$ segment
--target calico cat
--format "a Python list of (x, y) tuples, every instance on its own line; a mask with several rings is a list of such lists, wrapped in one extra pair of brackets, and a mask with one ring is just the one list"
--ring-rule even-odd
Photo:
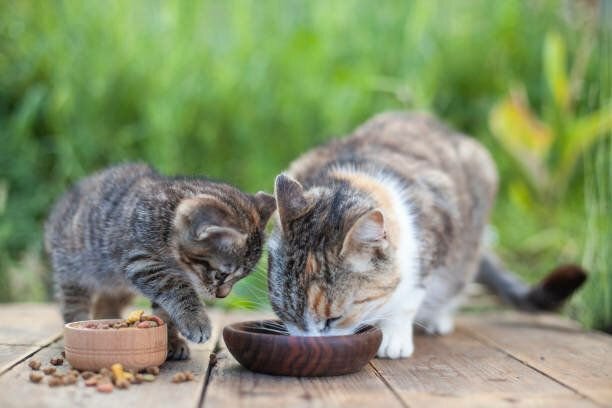
[(465, 287), (479, 273), (480, 279), (517, 307), (527, 310), (551, 309), (560, 305), (584, 280), (584, 272), (576, 267), (569, 267), (556, 272), (533, 290), (502, 269), (483, 250), (482, 238), (495, 197), (498, 180), (496, 168), (488, 152), (475, 140), (450, 130), (429, 116), (413, 113), (386, 113), (374, 117), (356, 130), (350, 137), (334, 141), (308, 152), (293, 162), (286, 174), (276, 177), (275, 192), (278, 207), (276, 226), (269, 243), (269, 292), (273, 309), (293, 335), (338, 335), (352, 333), (362, 324), (371, 323), (381, 327), (384, 337), (377, 356), (394, 358), (411, 356), (413, 349), (413, 322), (430, 333), (443, 334), (453, 331), (453, 315), (461, 300)]
[(152, 300), (153, 311), (168, 323), (169, 359), (184, 359), (189, 357), (189, 350), (185, 341), (178, 336), (178, 332), (191, 341), (202, 342), (210, 337), (210, 323), (199, 297), (226, 297), (234, 283), (248, 274), (260, 258), (264, 241), (264, 228), (275, 207), (275, 199), (262, 191), (253, 196), (242, 192), (231, 186), (202, 178), (164, 177), (147, 165), (129, 164), (108, 168), (83, 180), (57, 202), (45, 226), (45, 245), (54, 270), (54, 280), (64, 322), (89, 319), (91, 310), (94, 318), (117, 318), (136, 292)]

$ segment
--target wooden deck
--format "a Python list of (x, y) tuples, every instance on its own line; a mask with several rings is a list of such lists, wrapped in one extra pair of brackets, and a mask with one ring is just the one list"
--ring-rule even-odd
[[(612, 406), (612, 336), (582, 331), (570, 322), (554, 316), (526, 316), (513, 313), (465, 315), (460, 318), (457, 331), (453, 335), (445, 337), (417, 336), (415, 355), (408, 359), (392, 361), (375, 359), (360, 373), (339, 377), (314, 379), (277, 377), (255, 374), (241, 368), (225, 350), (219, 335), (222, 327), (230, 322), (261, 317), (261, 315), (212, 313), (215, 336), (207, 344), (192, 346), (193, 356), (190, 361), (166, 363), (155, 383), (132, 386), (129, 390), (116, 390), (111, 394), (101, 394), (81, 384), (56, 388), (28, 382), (28, 359), (34, 357), (46, 363), (50, 357), (57, 356), (63, 348), (60, 332), (62, 325), (55, 305), (0, 305), (0, 407), (118, 407), (122, 406), (167, 407), (299, 407), (438, 407), (491, 407), (522, 406), (579, 407)], [(197, 381), (172, 385), (170, 377), (178, 370), (193, 370)]]

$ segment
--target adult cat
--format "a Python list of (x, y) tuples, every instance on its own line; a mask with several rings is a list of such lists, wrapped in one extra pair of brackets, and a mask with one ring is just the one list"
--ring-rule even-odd
[(386, 113), (375, 117), (357, 129), (351, 136), (314, 149), (293, 162), (286, 175), (277, 176), (275, 191), (278, 209), (277, 224), (269, 243), (269, 292), (273, 308), (293, 335), (334, 335), (351, 333), (363, 323), (374, 323), (382, 329), (383, 340), (377, 355), (390, 358), (407, 357), (413, 352), (412, 330), (414, 321), (431, 333), (445, 334), (453, 330), (453, 314), (461, 300), (464, 289), (480, 270), (480, 279), (518, 307), (529, 310), (550, 309), (558, 306), (584, 279), (584, 272), (575, 266), (559, 270), (537, 287), (531, 289), (498, 267), (494, 261), (483, 253), (482, 237), (496, 193), (498, 177), (494, 163), (486, 150), (474, 140), (450, 130), (432, 118), (421, 114)]
[(136, 291), (152, 301), (154, 312), (168, 322), (169, 359), (184, 359), (189, 357), (188, 344), (178, 336), (177, 330), (193, 342), (204, 342), (210, 335), (210, 323), (198, 295), (224, 297), (230, 292), (233, 284), (251, 271), (261, 256), (265, 226), (275, 207), (275, 199), (270, 195), (260, 192), (252, 197), (227, 184), (215, 182), (203, 178), (163, 177), (147, 165), (128, 164), (109, 168), (84, 179), (58, 201), (47, 222), (45, 230), (45, 245), (53, 267), (56, 290), (64, 320), (68, 322), (88, 319), (93, 308), (93, 318), (117, 318)]

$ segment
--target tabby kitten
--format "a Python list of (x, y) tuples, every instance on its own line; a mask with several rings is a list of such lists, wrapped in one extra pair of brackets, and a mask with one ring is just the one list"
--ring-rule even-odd
[(262, 191), (252, 197), (229, 185), (200, 178), (164, 177), (148, 166), (139, 164), (128, 164), (109, 168), (84, 179), (58, 201), (47, 222), (45, 230), (45, 245), (53, 267), (57, 294), (65, 322), (89, 319), (91, 310), (94, 318), (117, 318), (136, 292), (151, 299), (154, 312), (168, 323), (169, 359), (184, 359), (189, 357), (189, 349), (177, 332), (193, 342), (205, 342), (210, 336), (210, 323), (199, 297), (226, 297), (235, 282), (250, 273), (260, 257), (264, 240), (264, 228), (275, 207), (275, 199)]
[(413, 321), (430, 333), (444, 334), (453, 330), (453, 314), (461, 299), (464, 289), (480, 269), (482, 280), (520, 308), (534, 310), (557, 307), (585, 278), (577, 267), (563, 270), (532, 290), (498, 267), (482, 250), (482, 237), (496, 193), (498, 178), (495, 166), (487, 151), (474, 140), (452, 131), (431, 118), (420, 114), (385, 113), (375, 117), (356, 130), (351, 136), (314, 149), (293, 162), (287, 173), (277, 177), (275, 191), (278, 209), (276, 226), (269, 244), (269, 289), (272, 307), (293, 335), (338, 335), (351, 333), (364, 323), (377, 324), (382, 330), (384, 337), (377, 356), (393, 358), (406, 357), (413, 353)]

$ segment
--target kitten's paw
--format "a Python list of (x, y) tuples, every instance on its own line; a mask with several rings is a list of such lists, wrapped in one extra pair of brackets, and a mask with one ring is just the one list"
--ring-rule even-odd
[(209, 318), (204, 311), (202, 311), (195, 314), (188, 314), (183, 316), (179, 319), (175, 319), (175, 324), (182, 335), (192, 342), (202, 343), (208, 340), (211, 334), (211, 326)]
[(177, 337), (170, 339), (168, 339), (168, 351), (167, 355), (166, 360), (184, 360), (189, 359), (190, 355), (190, 351), (186, 341), (184, 339)]
[(391, 358), (389, 359), (405, 358), (411, 356), (414, 350), (412, 331), (411, 329), (397, 329), (383, 328), (383, 339), (376, 355), (381, 358)]

